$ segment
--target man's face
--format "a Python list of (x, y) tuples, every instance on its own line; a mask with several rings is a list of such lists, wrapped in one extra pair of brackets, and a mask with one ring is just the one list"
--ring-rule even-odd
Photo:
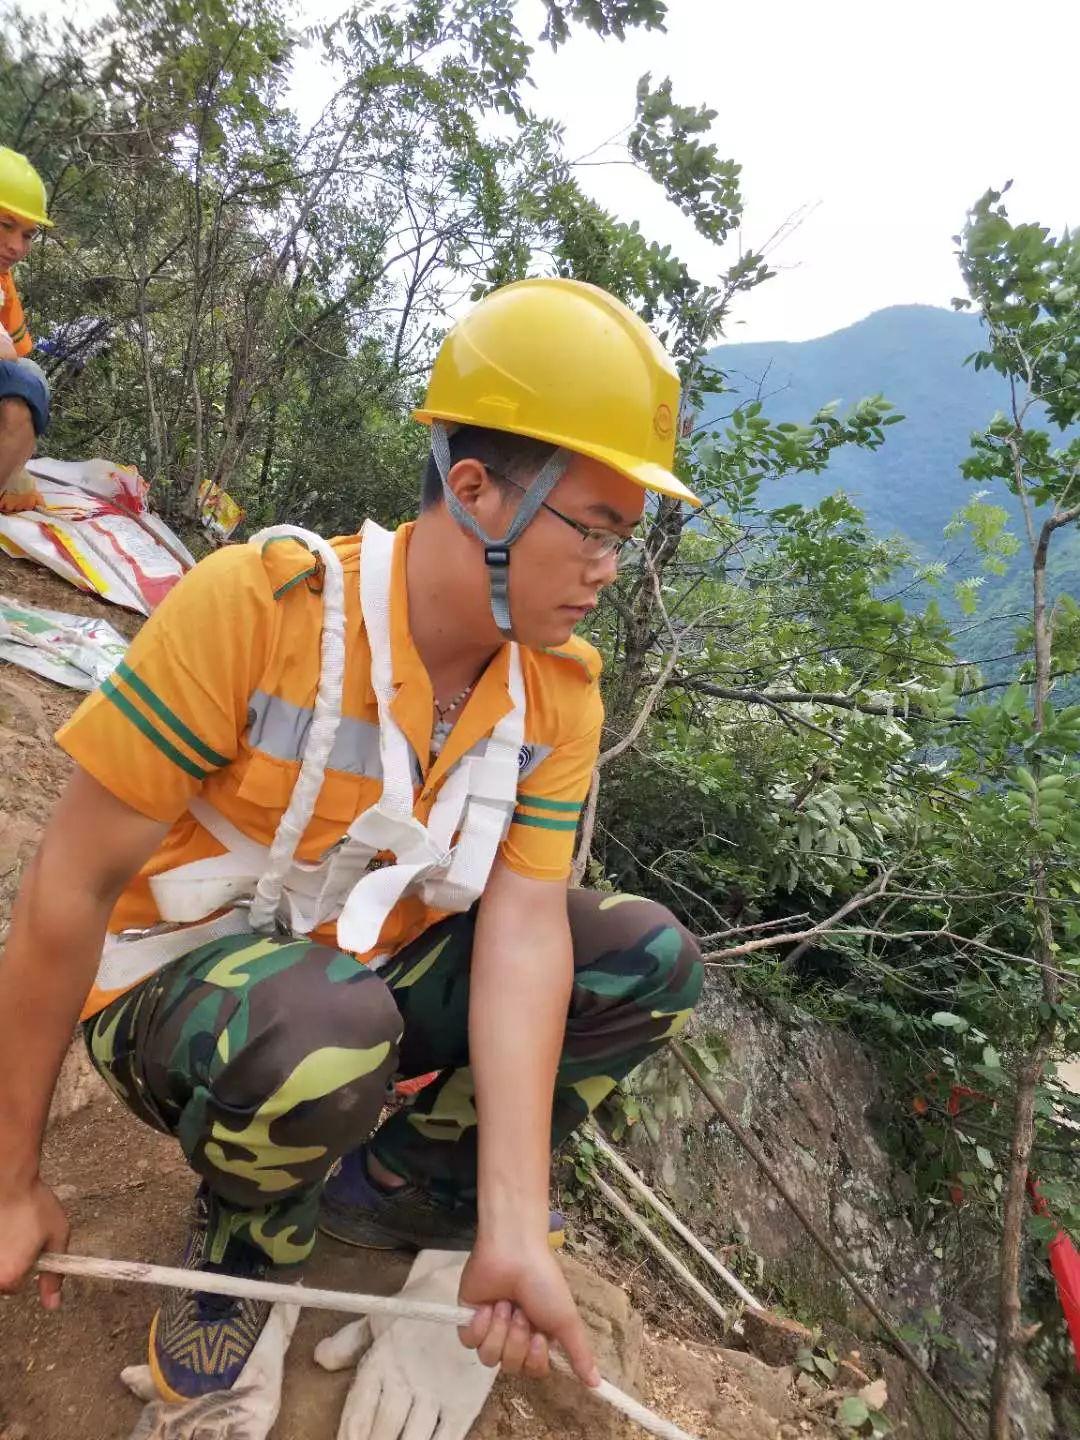
[[(575, 456), (546, 502), (567, 519), (542, 507), (512, 548), (509, 575), (510, 606), (516, 638), (528, 646), (539, 648), (562, 645), (581, 621), (596, 607), (600, 590), (614, 580), (617, 570), (617, 555), (596, 556), (596, 547), (566, 522), (568, 518), (586, 529), (600, 530), (626, 539), (643, 515), (645, 491), (605, 465), (582, 456)], [(506, 502), (505, 528), (521, 497), (515, 495)]]
[(0, 273), (6, 273), (16, 264), (25, 259), (32, 243), (38, 233), (38, 226), (6, 211), (0, 210)]

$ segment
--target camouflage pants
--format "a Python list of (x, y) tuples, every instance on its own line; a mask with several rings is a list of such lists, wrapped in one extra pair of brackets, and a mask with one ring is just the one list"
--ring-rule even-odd
[[(207, 944), (169, 965), (85, 1023), (90, 1058), (114, 1091), (139, 1118), (177, 1138), (191, 1166), (208, 1184), (211, 1200), (211, 1259), (220, 1260), (231, 1236), (256, 1244), (278, 1265), (302, 1261), (313, 1246), (319, 1193), (331, 1163), (366, 1139), (377, 1123), (391, 1077), (443, 1072), (409, 1107), (391, 1115), (370, 1140), (373, 1152), (392, 1171), (453, 1201), (473, 1199), (476, 1185), (476, 1117), (468, 1050), (468, 1008), (475, 910), (437, 923), (375, 973), (360, 966), (348, 955), (310, 941), (241, 936)], [(568, 893), (575, 974), (554, 1098), (551, 1146), (558, 1146), (629, 1072), (683, 1027), (701, 991), (702, 970), (696, 944), (670, 913), (650, 900), (577, 890)]]

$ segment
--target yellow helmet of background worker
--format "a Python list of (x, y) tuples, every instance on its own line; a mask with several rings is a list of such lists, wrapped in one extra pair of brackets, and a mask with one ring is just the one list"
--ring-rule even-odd
[(45, 185), (37, 171), (25, 156), (7, 147), (0, 147), (0, 211), (5, 211), (33, 224), (50, 227), (54, 224), (47, 217), (47, 199)]
[(420, 422), (476, 425), (531, 437), (592, 457), (645, 488), (697, 505), (701, 502), (673, 473), (681, 387), (673, 362), (653, 332), (618, 299), (594, 285), (561, 278), (534, 278), (511, 283), (487, 296), (447, 334), (437, 355), (424, 404), (414, 415)]

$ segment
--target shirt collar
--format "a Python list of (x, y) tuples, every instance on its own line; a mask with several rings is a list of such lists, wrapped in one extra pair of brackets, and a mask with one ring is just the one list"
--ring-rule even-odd
[(509, 691), (509, 644), (503, 644), (485, 668), (428, 774), (434, 707), (432, 683), (414, 642), (409, 625), (406, 559), (415, 522), (408, 522), (397, 528), (392, 559), (390, 621), (392, 672), (395, 689), (391, 710), (419, 760), (428, 783), (437, 782), (476, 743), (487, 736), (499, 719), (513, 707)]

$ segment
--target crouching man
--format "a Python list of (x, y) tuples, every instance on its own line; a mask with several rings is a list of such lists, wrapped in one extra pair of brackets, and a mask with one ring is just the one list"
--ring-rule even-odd
[[(698, 998), (703, 971), (695, 942), (668, 911), (650, 900), (568, 888), (575, 832), (597, 756), (603, 717), (597, 651), (572, 634), (610, 581), (642, 515), (647, 489), (696, 503), (672, 469), (680, 387), (673, 364), (649, 329), (616, 299), (589, 285), (554, 279), (516, 282), (486, 297), (443, 341), (418, 418), (433, 434), (418, 518), (390, 534), (373, 525), (331, 543), (305, 532), (270, 532), (202, 561), (145, 624), (114, 676), (83, 704), (57, 738), (78, 766), (22, 885), (0, 974), (0, 1290), (16, 1288), (43, 1250), (65, 1248), (68, 1222), (37, 1168), (45, 1117), (62, 1056), (80, 1012), (90, 1056), (115, 1093), (148, 1125), (175, 1136), (198, 1181), (185, 1266), (256, 1277), (301, 1265), (321, 1230), (358, 1247), (471, 1250), (459, 1297), (479, 1312), (462, 1337), (487, 1364), (540, 1376), (557, 1341), (586, 1383), (598, 1379), (586, 1334), (552, 1250), (562, 1224), (549, 1210), (550, 1155), (626, 1075), (681, 1030)], [(150, 1369), (167, 1400), (233, 1387), (268, 1318), (266, 1304), (174, 1290), (164, 1300), (149, 1333)], [(378, 1124), (389, 1080), (440, 1072), (411, 1106)], [(38, 1280), (47, 1308), (60, 1300), (56, 1276)]]

